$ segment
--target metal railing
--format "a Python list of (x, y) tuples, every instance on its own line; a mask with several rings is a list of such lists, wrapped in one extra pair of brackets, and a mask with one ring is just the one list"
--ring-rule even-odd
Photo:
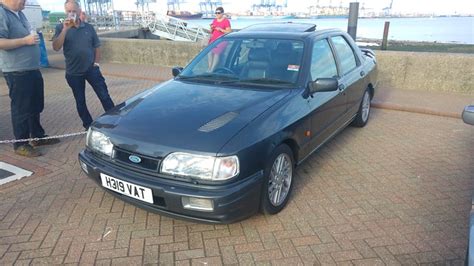
[(209, 37), (209, 31), (198, 25), (194, 25), (187, 21), (176, 18), (170, 16), (162, 15), (158, 15), (151, 13), (143, 13), (139, 15), (138, 20), (140, 24), (143, 28), (148, 28), (152, 34), (168, 39), (176, 41), (181, 41), (194, 42), (203, 41)]

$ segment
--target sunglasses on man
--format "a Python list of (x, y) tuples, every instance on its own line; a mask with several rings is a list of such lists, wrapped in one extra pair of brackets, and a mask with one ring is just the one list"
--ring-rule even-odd
[(216, 14), (221, 14), (223, 13), (218, 11), (216, 12), (214, 13)]

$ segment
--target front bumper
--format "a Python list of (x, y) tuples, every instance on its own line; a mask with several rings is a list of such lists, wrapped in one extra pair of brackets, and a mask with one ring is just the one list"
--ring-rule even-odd
[[(153, 204), (149, 203), (126, 196), (104, 187), (105, 190), (127, 202), (145, 209), (178, 218), (187, 219), (195, 221), (215, 223), (232, 223), (246, 218), (256, 213), (259, 208), (261, 188), (263, 180), (263, 171), (260, 171), (253, 175), (234, 183), (219, 185), (201, 185), (151, 176), (129, 170), (115, 165), (98, 158), (88, 151), (85, 150), (79, 153), (79, 160), (88, 167), (86, 174), (100, 185), (102, 184), (100, 174), (102, 173), (130, 183), (151, 189), (153, 194)], [(214, 202), (214, 209), (211, 211), (200, 211), (185, 209), (182, 203), (182, 197), (192, 197), (210, 199)]]

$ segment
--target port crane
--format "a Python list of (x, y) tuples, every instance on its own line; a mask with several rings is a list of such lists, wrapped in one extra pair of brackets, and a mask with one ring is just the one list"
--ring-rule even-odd
[(156, 3), (156, 0), (137, 0), (135, 3), (136, 7), (137, 5), (137, 9), (138, 11), (141, 7), (142, 12), (143, 10), (144, 12), (145, 8), (146, 5), (146, 9), (149, 10), (149, 3)]
[(223, 2), (220, 0), (207, 0), (199, 2), (200, 10), (200, 11), (203, 15), (201, 16), (204, 18), (214, 18), (214, 12), (217, 7), (223, 6)]
[(113, 4), (112, 0), (83, 0), (83, 4), (84, 10), (87, 14), (92, 15), (100, 16), (104, 16), (109, 15), (106, 13), (110, 11), (108, 10), (113, 10)]
[(180, 4), (184, 3), (186, 1), (182, 0), (168, 0), (167, 3), (167, 9), (173, 11), (179, 11), (180, 9)]
[(348, 9), (345, 4), (346, 0), (340, 0), (338, 4), (337, 3), (333, 3), (333, 0), (328, 0), (324, 1), (316, 0), (314, 5), (309, 6), (309, 15), (312, 16), (344, 16), (348, 14)]
[(280, 1), (274, 0), (261, 0), (259, 4), (254, 4), (252, 5), (252, 9), (253, 11), (257, 11), (262, 9), (266, 9), (269, 11), (275, 10), (277, 11), (281, 11), (282, 9), (287, 7), (287, 0)]
[(394, 0), (390, 0), (390, 5), (387, 7), (383, 8), (384, 15), (386, 16), (390, 16), (392, 12), (392, 8)]

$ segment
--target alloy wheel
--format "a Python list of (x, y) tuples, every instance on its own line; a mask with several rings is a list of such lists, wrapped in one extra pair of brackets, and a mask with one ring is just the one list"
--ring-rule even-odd
[(370, 96), (368, 92), (366, 91), (364, 95), (362, 106), (362, 119), (364, 122), (368, 119), (370, 111)]
[(285, 200), (289, 193), (291, 185), (293, 172), (291, 158), (285, 153), (281, 153), (275, 160), (273, 164), (271, 169), (268, 187), (268, 192), (270, 203), (274, 206), (278, 206), (282, 204)]

